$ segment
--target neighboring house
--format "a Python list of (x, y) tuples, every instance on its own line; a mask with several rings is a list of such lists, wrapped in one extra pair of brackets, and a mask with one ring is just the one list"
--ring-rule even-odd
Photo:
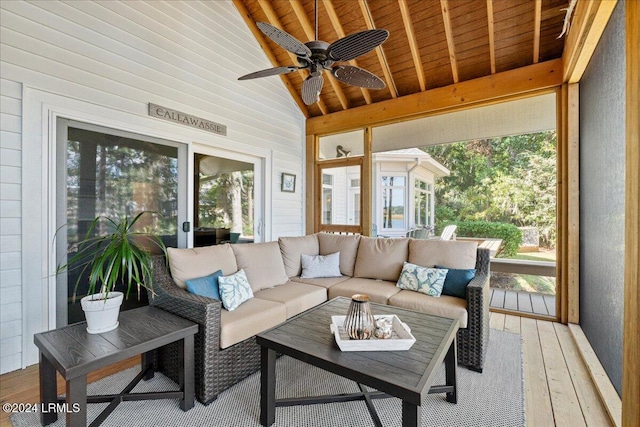
[[(413, 228), (434, 226), (434, 206), (435, 196), (434, 189), (436, 178), (448, 176), (449, 170), (426, 153), (418, 148), (411, 148), (372, 154), (373, 166), (373, 191), (372, 206), (374, 229), (377, 234), (393, 237), (405, 236), (407, 231)], [(324, 169), (322, 176), (322, 219), (324, 224), (340, 224), (355, 225), (360, 217), (361, 196), (359, 166)]]
[(435, 226), (435, 192), (436, 178), (448, 176), (451, 172), (428, 154), (417, 148), (411, 148), (377, 153), (373, 154), (373, 220), (379, 234), (392, 237), (398, 237), (405, 236), (407, 231), (414, 228)]

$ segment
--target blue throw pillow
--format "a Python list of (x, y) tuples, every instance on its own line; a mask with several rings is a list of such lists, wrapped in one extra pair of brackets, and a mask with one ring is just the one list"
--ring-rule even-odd
[[(466, 299), (466, 288), (469, 283), (475, 276), (476, 270), (474, 269), (453, 269), (449, 268), (445, 280), (442, 292), (442, 294)], [(436, 266), (436, 268), (448, 268), (446, 267)]]
[(218, 278), (222, 276), (222, 271), (219, 270), (212, 274), (204, 277), (190, 279), (185, 281), (186, 287), (189, 292), (198, 295), (220, 300), (221, 299), (219, 291), (219, 287)]

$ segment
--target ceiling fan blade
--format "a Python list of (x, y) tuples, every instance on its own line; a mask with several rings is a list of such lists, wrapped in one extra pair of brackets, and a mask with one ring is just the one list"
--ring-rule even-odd
[(369, 89), (383, 89), (387, 86), (384, 81), (374, 74), (364, 69), (358, 67), (347, 65), (335, 66), (331, 71), (336, 79), (344, 83)]
[(311, 105), (318, 101), (319, 95), (322, 89), (323, 85), (323, 78), (322, 73), (314, 76), (310, 76), (303, 82), (302, 89), (302, 96), (303, 102), (307, 105)]
[(328, 49), (328, 54), (331, 59), (335, 61), (346, 61), (351, 60), (372, 50), (386, 41), (389, 35), (389, 31), (382, 29), (372, 29), (352, 34), (338, 40), (330, 45)]
[(304, 44), (288, 33), (264, 22), (257, 22), (256, 24), (263, 33), (276, 43), (293, 54), (307, 58), (311, 56), (311, 50)]
[(246, 80), (264, 77), (276, 75), (287, 74), (297, 70), (300, 68), (293, 66), (286, 66), (282, 67), (277, 67), (258, 71), (239, 77), (238, 80)]

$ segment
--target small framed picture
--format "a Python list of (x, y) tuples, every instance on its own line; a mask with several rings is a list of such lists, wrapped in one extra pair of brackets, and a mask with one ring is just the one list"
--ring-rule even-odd
[(296, 179), (296, 175), (287, 173), (282, 173), (281, 182), (281, 191), (284, 192), (289, 192), (294, 193), (295, 191)]

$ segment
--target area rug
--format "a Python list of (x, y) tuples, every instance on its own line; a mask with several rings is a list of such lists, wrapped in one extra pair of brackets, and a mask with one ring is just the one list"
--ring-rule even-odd
[[(482, 374), (458, 367), (458, 404), (447, 403), (443, 394), (426, 395), (422, 405), (424, 426), (451, 427), (475, 426), (496, 427), (525, 426), (521, 335), (491, 329), (490, 341), (484, 370)], [(195, 407), (187, 412), (180, 411), (177, 400), (124, 402), (105, 420), (102, 426), (118, 426), (188, 427), (195, 426), (236, 427), (259, 426), (259, 392), (260, 374), (256, 373), (221, 394), (215, 402), (205, 406), (196, 401)], [(357, 384), (286, 356), (277, 360), (277, 398), (358, 392)], [(307, 427), (372, 426), (372, 421), (363, 401), (277, 408), (275, 426)], [(131, 368), (89, 385), (88, 394), (118, 393), (137, 374), (137, 368)], [(401, 426), (401, 400), (394, 398), (373, 400), (384, 426)], [(155, 391), (177, 388), (175, 383), (159, 373), (152, 380), (139, 384), (133, 391)], [(11, 419), (15, 427), (39, 426), (38, 414), (14, 414)], [(107, 404), (88, 404), (88, 422), (92, 421)], [(443, 363), (434, 384), (444, 384), (444, 367)], [(64, 416), (60, 416), (58, 421), (50, 426), (65, 426)]]

